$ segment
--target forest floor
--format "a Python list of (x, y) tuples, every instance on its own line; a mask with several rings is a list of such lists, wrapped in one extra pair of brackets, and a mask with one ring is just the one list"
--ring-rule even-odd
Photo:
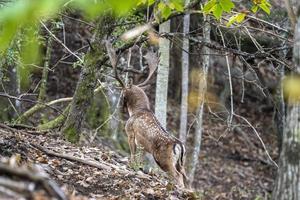
[[(276, 173), (276, 169), (267, 158), (261, 143), (250, 127), (241, 122), (231, 131), (227, 131), (227, 126), (224, 122), (207, 117), (211, 119), (205, 119), (200, 158), (200, 162), (197, 169), (193, 186), (195, 191), (181, 190), (168, 183), (164, 175), (157, 173), (153, 175), (147, 175), (140, 171), (133, 171), (128, 165), (128, 158), (114, 151), (100, 142), (86, 145), (76, 146), (63, 140), (58, 132), (48, 132), (42, 133), (31, 130), (10, 128), (3, 125), (0, 131), (0, 158), (18, 157), (17, 163), (35, 163), (41, 166), (61, 187), (71, 199), (86, 199), (90, 198), (99, 199), (217, 199), (256, 199), (269, 199)], [(275, 138), (274, 134), (267, 134), (267, 128), (271, 121), (270, 116), (261, 115), (255, 111), (244, 111), (244, 115), (259, 132), (265, 130), (261, 136), (267, 147), (272, 158), (277, 158), (277, 151)]]
[[(207, 120), (204, 126), (204, 130), (201, 147), (200, 160), (195, 176), (194, 187), (201, 191), (205, 199), (235, 199), (239, 200), (244, 199), (251, 199), (256, 200), (269, 199), (273, 188), (273, 184), (276, 177), (276, 172), (277, 168), (268, 158), (262, 144), (252, 128), (244, 122), (239, 121), (237, 126), (232, 128), (232, 131), (228, 131), (227, 124), (218, 120)], [(251, 118), (251, 113), (248, 114), (247, 120), (252, 121), (251, 125), (255, 128), (258, 132), (272, 158), (277, 162), (278, 156), (278, 152), (276, 137), (272, 131), (267, 129), (271, 126), (271, 120), (269, 116), (255, 114)]]

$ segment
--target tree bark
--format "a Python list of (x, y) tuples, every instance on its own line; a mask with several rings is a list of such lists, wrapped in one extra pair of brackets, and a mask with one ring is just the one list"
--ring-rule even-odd
[[(187, 120), (188, 104), (188, 93), (189, 73), (189, 42), (188, 38), (184, 37), (183, 42), (182, 49), (183, 47), (182, 54), (182, 78), (181, 99), (181, 105), (180, 124), (179, 139), (183, 142), (185, 143), (186, 141)], [(183, 24), (183, 32), (184, 36), (188, 34), (189, 33), (190, 19), (190, 14), (186, 14), (184, 17)], [(185, 3), (187, 5), (189, 4), (189, 0), (186, 0)]]
[[(41, 81), (39, 91), (38, 101), (40, 102), (44, 102), (46, 98), (46, 92), (47, 86), (46, 88), (47, 82), (49, 69), (49, 65), (51, 57), (52, 48), (53, 38), (49, 35), (48, 34), (48, 38), (46, 46), (46, 52), (45, 56), (43, 69)], [(50, 31), (53, 32), (55, 25), (51, 25), (51, 27)]]
[[(0, 54), (2, 58), (0, 62), (0, 92), (3, 92), (14, 96), (18, 95), (18, 86), (19, 82), (18, 81), (17, 66), (18, 60), (17, 62), (18, 55), (17, 57), (17, 52), (15, 49), (16, 44), (12, 44), (12, 45), (7, 51)], [(0, 101), (0, 110), (2, 111), (0, 115), (0, 121), (9, 121), (13, 119), (18, 113), (19, 110), (17, 105), (18, 101), (13, 101), (9, 99), (1, 98)]]
[[(192, 185), (194, 178), (195, 171), (199, 161), (199, 157), (201, 144), (203, 125), (202, 127), (203, 121), (204, 106), (205, 100), (205, 95), (207, 88), (207, 76), (209, 64), (209, 53), (210, 51), (208, 47), (203, 47), (203, 65), (201, 70), (199, 70), (200, 74), (199, 75), (200, 79), (199, 84), (198, 98), (200, 99), (200, 103), (198, 108), (197, 111), (197, 126), (194, 135), (194, 144), (188, 168), (189, 185)], [(203, 39), (207, 42), (210, 42), (210, 32), (211, 30), (209, 22), (209, 18), (207, 15), (204, 19)]]
[(98, 21), (98, 25), (96, 29), (96, 34), (97, 42), (92, 43), (93, 50), (89, 51), (85, 56), (84, 62), (84, 66), (81, 72), (79, 80), (73, 98), (68, 116), (64, 124), (62, 131), (66, 139), (71, 142), (75, 143), (79, 141), (82, 125), (86, 115), (87, 110), (92, 101), (93, 97), (93, 92), (96, 84), (96, 69), (98, 58), (105, 58), (105, 49), (103, 44), (99, 44), (98, 41), (102, 41), (109, 32), (111, 28), (112, 18), (107, 16), (102, 16)]
[[(157, 118), (163, 127), (166, 128), (167, 112), (167, 100), (168, 88), (169, 66), (169, 61), (170, 57), (169, 52), (170, 46), (170, 42), (168, 39), (164, 38), (160, 38), (159, 41), (159, 46), (160, 60), (158, 68), (156, 86), (155, 107), (155, 114)], [(159, 25), (159, 32), (162, 33), (169, 33), (170, 31), (170, 20), (167, 21)]]
[[(282, 150), (280, 156), (279, 167), (276, 181), (274, 190), (272, 196), (273, 200), (300, 200), (300, 107), (299, 96), (297, 101), (289, 101), (287, 111), (286, 121), (284, 129), (284, 133), (282, 143)], [(293, 75), (300, 76), (300, 13), (296, 12), (298, 13), (297, 25), (296, 23), (294, 38), (295, 36), (294, 43), (293, 59), (295, 66), (295, 74)], [(298, 11), (300, 7), (300, 2), (298, 2)], [(289, 100), (292, 97), (288, 97)]]

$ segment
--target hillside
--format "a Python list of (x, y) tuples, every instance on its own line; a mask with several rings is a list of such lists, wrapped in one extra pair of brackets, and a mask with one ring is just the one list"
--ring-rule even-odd
[[(24, 165), (29, 163), (38, 165), (49, 175), (50, 179), (55, 180), (67, 196), (71, 199), (174, 199), (193, 199), (194, 193), (180, 190), (174, 186), (167, 184), (168, 182), (162, 175), (158, 174), (151, 176), (139, 171), (136, 172), (130, 169), (127, 164), (127, 158), (121, 156), (117, 153), (100, 144), (76, 146), (62, 140), (56, 132), (41, 133), (33, 130), (18, 130), (1, 124), (0, 135), (0, 151), (1, 165), (6, 162), (10, 158), (9, 164), (12, 169), (24, 169)], [(18, 191), (19, 195), (23, 196), (28, 198), (31, 194), (33, 199), (51, 199), (52, 194), (48, 194), (38, 182), (36, 182), (33, 191)], [(28, 183), (28, 180), (20, 177), (10, 176), (0, 169), (0, 180), (8, 178), (17, 181), (19, 185), (21, 182)], [(10, 193), (0, 190), (1, 199), (10, 199), (4, 195)], [(0, 181), (0, 189), (4, 186)]]

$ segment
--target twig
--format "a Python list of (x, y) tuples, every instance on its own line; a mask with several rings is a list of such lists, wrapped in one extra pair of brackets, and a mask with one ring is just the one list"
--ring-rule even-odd
[(40, 21), (40, 22), (45, 29), (50, 35), (52, 37), (60, 44), (71, 54), (77, 58), (81, 63), (82, 64), (84, 63), (82, 59), (74, 53), (60, 40), (52, 33), (42, 21)]
[[(8, 99), (9, 102), (16, 114), (19, 116), (19, 113), (15, 106), (11, 101), (11, 99)], [(2, 89), (5, 93), (7, 93), (2, 81), (1, 79), (1, 83)]]
[[(290, 34), (291, 32), (288, 30), (282, 28), (276, 25), (264, 20), (251, 15), (247, 15), (247, 18), (263, 23), (274, 28), (279, 30)], [(236, 14), (239, 12), (235, 12), (233, 11), (234, 14)]]
[(271, 157), (262, 139), (257, 131), (253, 126), (245, 117), (238, 115), (234, 113), (234, 117), (235, 116), (242, 119), (243, 120), (249, 125), (254, 132), (258, 138), (263, 147), (263, 149), (264, 149), (269, 160), (278, 168), (279, 168), (278, 165)]
[[(234, 111), (233, 110), (233, 91), (232, 82), (231, 71), (229, 62), (228, 55), (225, 56), (227, 68), (228, 73), (228, 77), (230, 93), (230, 113), (229, 117), (228, 126), (231, 127), (232, 123), (233, 115)], [(222, 39), (224, 49), (225, 48), (226, 48), (224, 37), (222, 31), (218, 28), (220, 35)]]
[(44, 105), (47, 107), (48, 107), (56, 111), (61, 114), (63, 113), (58, 109), (54, 107), (50, 106), (52, 105), (46, 105), (48, 104), (37, 101), (28, 99), (23, 99), (19, 97), (14, 96), (4, 93), (0, 92), (0, 96), (10, 98), (8, 99), (13, 99), (17, 100), (22, 101), (33, 103), (36, 103)]

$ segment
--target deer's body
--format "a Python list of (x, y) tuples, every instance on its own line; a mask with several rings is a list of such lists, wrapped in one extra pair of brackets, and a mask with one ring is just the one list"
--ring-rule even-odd
[(124, 90), (124, 97), (126, 104), (130, 117), (127, 122), (125, 127), (128, 138), (131, 154), (131, 161), (135, 161), (135, 156), (137, 145), (142, 146), (144, 150), (152, 155), (159, 166), (163, 170), (169, 174), (180, 186), (184, 186), (186, 183), (186, 179), (185, 172), (183, 167), (185, 150), (184, 145), (176, 138), (167, 132), (160, 124), (150, 109), (149, 102), (148, 98), (145, 93), (140, 87), (134, 85)]
[(185, 150), (184, 145), (176, 138), (164, 130), (150, 109), (149, 99), (141, 87), (148, 82), (155, 71), (158, 64), (158, 59), (154, 52), (148, 52), (144, 57), (148, 64), (149, 70), (149, 74), (146, 80), (142, 84), (126, 86), (118, 75), (117, 68), (117, 56), (110, 42), (107, 39), (106, 44), (107, 51), (112, 65), (114, 69), (116, 80), (121, 84), (124, 96), (124, 101), (127, 107), (130, 117), (127, 122), (125, 127), (131, 153), (131, 161), (135, 160), (137, 145), (142, 146), (144, 150), (151, 153), (158, 165), (174, 179), (181, 186), (187, 186), (187, 181), (183, 165)]

